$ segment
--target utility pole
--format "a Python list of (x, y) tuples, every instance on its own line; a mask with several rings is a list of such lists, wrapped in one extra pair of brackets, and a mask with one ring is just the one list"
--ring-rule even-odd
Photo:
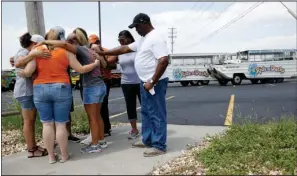
[(174, 47), (173, 49), (174, 43), (174, 38), (178, 37), (174, 34), (177, 34), (173, 32), (176, 32), (174, 31), (176, 28), (171, 27), (173, 28), (167, 28), (170, 30), (169, 37), (170, 39), (171, 37), (171, 52), (173, 55)]
[(36, 34), (38, 34), (42, 36), (45, 36), (45, 28), (43, 11), (43, 7), (42, 2), (38, 1), (26, 1), (25, 4), (25, 8), (27, 21), (27, 25), (28, 31), (31, 35)]
[(98, 13), (99, 27), (99, 35), (101, 46), (102, 44), (101, 30), (101, 5), (99, 0), (98, 3)]

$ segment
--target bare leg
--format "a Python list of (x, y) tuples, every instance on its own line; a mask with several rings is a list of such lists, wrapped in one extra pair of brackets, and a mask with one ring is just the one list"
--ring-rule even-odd
[(47, 150), (48, 150), (49, 156), (49, 160), (53, 161), (54, 159), (55, 161), (54, 149), (55, 135), (54, 122), (46, 122), (48, 123), (43, 123), (43, 138), (44, 144)]
[(67, 151), (68, 145), (68, 134), (67, 130), (66, 125), (65, 123), (56, 123), (58, 122), (55, 123), (56, 129), (56, 137), (60, 148), (61, 154), (62, 161), (63, 160), (67, 160), (68, 156), (68, 149)]
[(131, 120), (130, 123), (133, 131), (137, 131), (138, 130), (137, 127), (136, 121), (137, 122), (136, 120)]
[[(99, 110), (99, 104), (85, 104), (85, 108), (89, 118), (90, 128), (91, 129), (92, 143), (94, 145), (98, 144), (100, 131), (100, 124), (99, 119), (98, 117), (100, 113), (98, 112), (101, 112), (97, 110)], [(104, 134), (103, 135), (104, 137)]]
[(24, 124), (23, 129), (25, 140), (26, 140), (27, 148), (30, 149), (34, 148), (36, 146), (35, 135), (35, 131), (36, 113), (36, 109), (28, 110), (22, 109), (22, 115), (24, 120)]

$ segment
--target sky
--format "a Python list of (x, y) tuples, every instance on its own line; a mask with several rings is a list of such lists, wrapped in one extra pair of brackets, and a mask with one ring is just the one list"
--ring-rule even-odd
[[(132, 22), (134, 16), (141, 12), (149, 15), (153, 25), (167, 40), (168, 49), (171, 54), (171, 39), (168, 37), (170, 33), (169, 28), (175, 28), (174, 49), (174, 53), (198, 53), (221, 52), (237, 52), (241, 50), (256, 49), (291, 49), (296, 48), (296, 20), (290, 15), (285, 7), (279, 2), (265, 2), (236, 21), (245, 12), (258, 2), (101, 2), (101, 25), (102, 45), (106, 48), (113, 48), (119, 46), (117, 39), (120, 31), (125, 30), (129, 30), (136, 40), (141, 38), (134, 29), (127, 28)], [(99, 34), (98, 2), (43, 2), (44, 18), (46, 31), (55, 26), (62, 26), (65, 30), (67, 35), (77, 27), (84, 28), (88, 34)], [(2, 68), (11, 68), (9, 62), (9, 58), (14, 55), (20, 46), (18, 39), (21, 35), (27, 31), (25, 4), (24, 2), (2, 2), (2, 10), (1, 14), (2, 20)], [(292, 10), (296, 15), (296, 2), (284, 2), (284, 4)], [(234, 20), (235, 22), (221, 30), (219, 29)]]

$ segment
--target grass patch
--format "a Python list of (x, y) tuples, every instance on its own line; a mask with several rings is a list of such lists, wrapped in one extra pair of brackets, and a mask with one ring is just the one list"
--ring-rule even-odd
[(270, 122), (263, 124), (259, 124), (246, 122), (244, 125), (231, 125), (224, 135), (218, 135), (210, 138), (210, 142), (208, 147), (195, 153), (195, 159), (201, 161), (206, 168), (206, 174), (218, 175), (233, 174), (231, 175), (244, 174), (269, 174), (269, 171), (280, 171), (284, 174), (294, 175), (297, 164), (296, 159), (297, 161), (297, 129), (296, 118), (292, 117), (284, 117), (278, 121)]
[[(87, 115), (83, 107), (77, 107), (79, 108), (75, 108), (74, 112), (71, 112), (72, 121), (72, 125), (71, 125), (73, 133), (86, 134), (90, 133), (89, 132), (89, 123)], [(2, 132), (12, 131), (13, 130), (17, 130), (21, 134), (23, 133), (23, 119), (21, 115), (16, 115), (12, 116), (4, 117), (1, 119), (2, 125)], [(37, 140), (42, 138), (42, 124), (39, 117), (38, 112), (35, 125), (36, 135)], [(18, 137), (17, 141), (22, 142), (20, 143), (25, 143), (24, 137), (25, 136), (21, 135), (20, 134), (21, 138)], [(21, 111), (20, 106), (16, 101), (15, 103), (16, 108), (20, 113)]]

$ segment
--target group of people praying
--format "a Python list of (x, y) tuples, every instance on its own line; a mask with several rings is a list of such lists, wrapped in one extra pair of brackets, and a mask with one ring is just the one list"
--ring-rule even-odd
[[(66, 36), (63, 28), (59, 26), (53, 27), (44, 35), (26, 33), (20, 37), (20, 48), (10, 60), (11, 64), (15, 66), (16, 74), (16, 81), (14, 91), (14, 98), (20, 103), (24, 122), (24, 134), (28, 150), (28, 158), (48, 156), (50, 165), (59, 162), (63, 163), (70, 159), (71, 155), (68, 151), (68, 140), (86, 144), (81, 150), (82, 153), (93, 153), (102, 152), (108, 145), (106, 138), (112, 134), (109, 116), (108, 100), (111, 84), (111, 70), (117, 62), (121, 68), (121, 86), (126, 104), (128, 119), (131, 125), (131, 130), (128, 136), (129, 140), (142, 137), (131, 145), (135, 147), (148, 148), (142, 153), (145, 157), (161, 155), (167, 152), (167, 130), (166, 95), (168, 80), (166, 69), (168, 65), (168, 52), (166, 39), (152, 26), (149, 15), (140, 13), (134, 17), (132, 24), (127, 27), (134, 28), (141, 37), (137, 42), (128, 30), (119, 31), (118, 40), (120, 46), (112, 49), (104, 48), (101, 44), (100, 38), (95, 34), (88, 35), (84, 29), (79, 27)], [(71, 133), (71, 114), (74, 110), (73, 95), (71, 83), (71, 70), (80, 73), (80, 92), (83, 104), (88, 117), (90, 133), (83, 141)], [(37, 112), (42, 123), (42, 137), (45, 147), (37, 146), (35, 138), (35, 125)], [(137, 129), (137, 98), (141, 106), (141, 129)], [(54, 152), (55, 146), (59, 147), (61, 155), (59, 156)]]

